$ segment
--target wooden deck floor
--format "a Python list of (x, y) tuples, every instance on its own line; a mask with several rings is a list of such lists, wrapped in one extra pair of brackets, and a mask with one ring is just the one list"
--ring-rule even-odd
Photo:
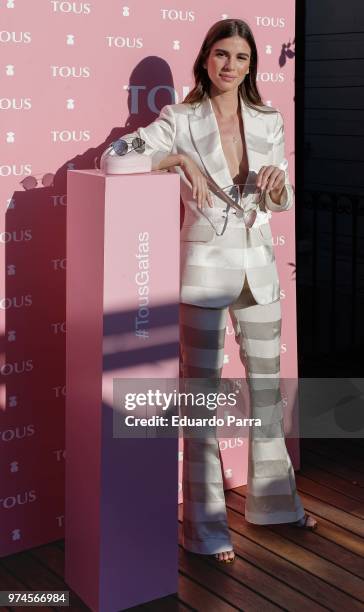
[[(307, 532), (285, 525), (262, 527), (245, 523), (244, 516), (246, 487), (240, 487), (226, 493), (230, 531), (237, 558), (234, 564), (221, 567), (214, 562), (187, 553), (180, 547), (179, 594), (131, 609), (157, 612), (195, 610), (218, 612), (236, 610), (259, 612), (272, 612), (278, 610), (313, 612), (324, 610), (347, 612), (364, 611), (364, 441), (318, 440), (302, 440), (302, 468), (296, 475), (297, 487), (305, 507), (320, 523), (316, 533)], [(63, 580), (64, 570), (64, 541), (60, 541), (0, 559), (0, 582), (2, 590), (21, 589), (50, 589), (69, 590)], [(73, 593), (71, 599), (71, 611), (89, 610)]]

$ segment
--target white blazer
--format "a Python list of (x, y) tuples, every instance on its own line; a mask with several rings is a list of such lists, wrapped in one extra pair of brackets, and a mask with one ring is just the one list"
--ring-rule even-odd
[[(257, 215), (254, 225), (247, 229), (240, 213), (230, 207), (220, 198), (214, 195), (214, 208), (207, 207), (204, 211), (198, 210), (196, 201), (192, 198), (192, 187), (179, 166), (170, 169), (181, 176), (181, 195), (185, 209), (184, 223), (181, 232), (181, 261), (180, 302), (205, 307), (222, 307), (230, 305), (239, 295), (246, 277), (257, 303), (266, 304), (279, 299), (280, 290), (269, 221), (272, 213), (288, 210), (293, 205), (293, 191), (289, 181), (284, 150), (284, 127), (281, 112), (266, 113), (249, 108), (240, 97), (249, 169), (248, 181), (254, 180), (262, 165), (275, 165), (285, 171), (285, 187), (280, 204), (275, 204), (267, 193), (257, 209)], [(210, 98), (206, 96), (201, 103), (194, 104), (171, 104), (163, 107), (158, 118), (147, 126), (122, 137), (127, 138), (138, 136), (145, 141), (145, 155), (150, 155), (154, 170), (160, 160), (168, 154), (185, 154), (192, 158), (204, 173), (212, 178), (218, 186), (224, 188), (233, 183), (222, 147), (218, 125)], [(102, 154), (100, 165), (104, 170), (105, 157), (116, 154), (110, 145)]]

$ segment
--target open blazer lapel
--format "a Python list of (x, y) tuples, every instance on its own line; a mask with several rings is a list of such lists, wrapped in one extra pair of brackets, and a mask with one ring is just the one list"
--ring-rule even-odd
[[(194, 112), (189, 115), (189, 121), (191, 136), (195, 147), (198, 152), (205, 170), (220, 187), (225, 187), (232, 184), (232, 179), (222, 147), (217, 120), (209, 97), (205, 95), (204, 99), (195, 107)], [(249, 172), (258, 172), (262, 163), (262, 155), (266, 154), (273, 148), (268, 136), (263, 119), (263, 114), (245, 105), (240, 95), (241, 108), (248, 161)]]

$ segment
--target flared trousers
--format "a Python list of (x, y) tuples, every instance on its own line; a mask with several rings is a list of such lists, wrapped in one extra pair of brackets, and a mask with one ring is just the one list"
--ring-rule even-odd
[[(241, 361), (244, 367), (250, 394), (250, 418), (261, 418), (262, 427), (249, 427), (247, 490), (245, 509), (245, 519), (249, 522), (262, 525), (297, 521), (304, 516), (304, 509), (296, 489), (294, 470), (286, 447), (283, 424), (282, 403), (277, 395), (280, 373), (281, 307), (279, 301), (264, 305), (256, 303), (246, 281), (238, 299), (227, 308), (207, 308), (181, 303), (180, 314), (182, 365), (182, 375), (187, 378), (220, 379), (223, 365), (225, 336), (228, 310), (233, 323)], [(196, 438), (185, 437), (183, 459), (183, 518), (182, 543), (187, 550), (202, 554), (212, 554), (233, 549), (228, 528), (219, 445), (217, 437)]]

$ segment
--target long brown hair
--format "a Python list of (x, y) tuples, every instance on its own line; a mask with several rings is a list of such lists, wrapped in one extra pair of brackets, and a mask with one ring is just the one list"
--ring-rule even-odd
[(253, 34), (248, 24), (242, 20), (236, 19), (226, 19), (217, 22), (211, 26), (206, 35), (198, 55), (194, 63), (193, 70), (195, 81), (195, 87), (188, 93), (183, 102), (193, 104), (201, 101), (206, 95), (210, 96), (210, 81), (207, 70), (202, 66), (207, 59), (213, 45), (219, 40), (237, 35), (245, 39), (249, 45), (251, 50), (251, 55), (249, 68), (249, 72), (239, 86), (238, 90), (246, 105), (262, 112), (276, 112), (274, 108), (270, 110), (264, 105), (256, 83), (258, 59), (257, 49)]

